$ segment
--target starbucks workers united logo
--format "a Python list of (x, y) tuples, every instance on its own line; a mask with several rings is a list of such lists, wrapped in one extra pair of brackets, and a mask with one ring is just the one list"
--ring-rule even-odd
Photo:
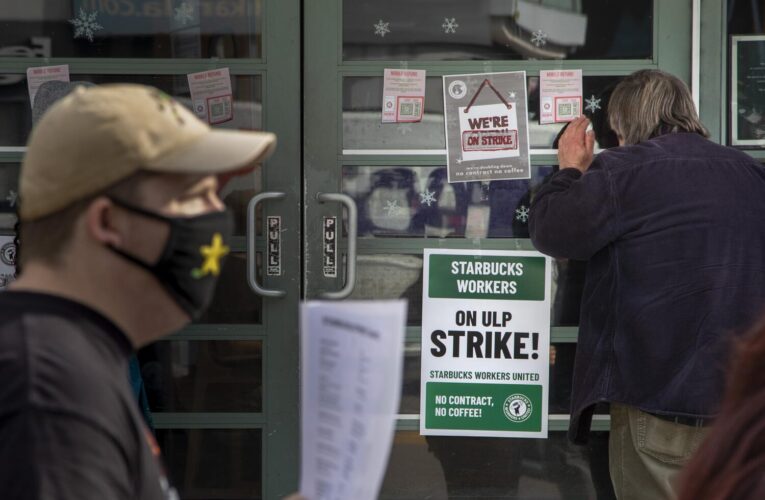
[(533, 408), (531, 400), (526, 396), (522, 394), (512, 394), (505, 399), (503, 406), (503, 411), (507, 419), (513, 422), (523, 422), (529, 419), (533, 412)]
[(3, 245), (0, 249), (0, 259), (5, 265), (10, 266), (15, 266), (16, 260), (16, 246), (12, 241)]

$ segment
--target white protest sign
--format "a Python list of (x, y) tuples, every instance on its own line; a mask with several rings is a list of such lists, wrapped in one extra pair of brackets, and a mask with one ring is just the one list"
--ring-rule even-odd
[(527, 103), (526, 94), (526, 73), (522, 72), (489, 73), (443, 76), (443, 83), (447, 156), (447, 173), (449, 182), (458, 182), (527, 179), (531, 176)]
[(540, 75), (540, 124), (545, 124), (569, 122), (581, 116), (583, 96), (582, 83), (582, 70), (541, 70)]
[(27, 69), (27, 77), (28, 89), (30, 100), (30, 104), (33, 108), (35, 97), (40, 86), (47, 81), (55, 81), (70, 82), (69, 65), (58, 65), (56, 66), (49, 66), (31, 67)]
[(503, 104), (490, 104), (464, 108), (459, 108), (460, 129), (462, 140), (462, 160), (475, 160), (518, 157), (520, 154), (518, 140), (518, 125), (516, 108), (507, 106)]
[(547, 438), (548, 420), (550, 331), (551, 260), (538, 252), (528, 251), (453, 250), (426, 249), (424, 253), (424, 271), (422, 317), (421, 392), (420, 434), (428, 435)]
[(200, 72), (187, 75), (192, 102), (193, 110), (199, 118), (211, 124), (223, 123), (233, 119), (233, 101), (231, 80), (228, 67), (214, 70)]
[(394, 123), (417, 122), (422, 120), (424, 105), (426, 74), (426, 70), (390, 69), (384, 69), (384, 81), (382, 123)]
[(402, 374), (404, 333), (406, 322), (406, 300), (380, 302), (307, 302), (301, 306), (301, 467), (300, 494), (312, 500), (372, 500), (377, 498), (386, 468), (394, 434), (396, 415), (400, 400)]

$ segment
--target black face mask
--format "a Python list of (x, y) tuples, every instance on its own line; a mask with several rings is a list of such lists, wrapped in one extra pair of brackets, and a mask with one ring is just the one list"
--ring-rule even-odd
[(140, 215), (167, 223), (170, 229), (167, 241), (163, 251), (156, 263), (150, 264), (118, 248), (108, 247), (117, 254), (151, 273), (164, 287), (177, 304), (194, 320), (198, 319), (210, 304), (222, 265), (229, 248), (226, 243), (230, 238), (233, 231), (233, 217), (229, 211), (214, 212), (192, 217), (167, 217), (141, 208), (113, 198), (115, 204)]

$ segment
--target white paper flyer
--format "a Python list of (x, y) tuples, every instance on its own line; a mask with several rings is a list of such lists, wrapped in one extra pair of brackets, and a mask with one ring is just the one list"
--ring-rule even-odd
[(546, 124), (570, 122), (581, 116), (583, 95), (582, 84), (582, 70), (546, 70), (540, 71), (540, 124)]
[(40, 86), (47, 81), (57, 81), (70, 82), (69, 65), (58, 65), (56, 66), (48, 66), (32, 67), (27, 69), (27, 75), (28, 89), (30, 100), (30, 104), (33, 108), (35, 97)]
[(418, 122), (422, 120), (424, 105), (426, 74), (426, 70), (388, 69), (384, 69), (384, 82), (382, 123), (395, 123)]
[(233, 103), (231, 77), (228, 68), (222, 68), (187, 75), (194, 113), (201, 119), (211, 124), (218, 124), (233, 120)]
[(406, 320), (406, 300), (372, 302), (307, 302), (301, 306), (301, 411), (302, 417), (300, 494), (311, 500), (373, 500), (377, 498), (386, 468), (394, 434), (401, 389), (404, 335)]

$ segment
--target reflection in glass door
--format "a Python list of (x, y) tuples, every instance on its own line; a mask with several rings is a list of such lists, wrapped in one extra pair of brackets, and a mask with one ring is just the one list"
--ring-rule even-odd
[[(609, 90), (625, 75), (642, 68), (662, 68), (690, 81), (690, 3), (667, 0), (612, 2), (604, 0), (521, 0), (504, 2), (445, 0), (319, 0), (305, 3), (305, 52), (304, 221), (307, 237), (304, 284), (309, 299), (344, 286), (345, 278), (324, 278), (321, 267), (321, 221), (324, 216), (344, 216), (341, 206), (316, 203), (316, 192), (341, 192), (351, 197), (358, 208), (356, 278), (351, 299), (408, 298), (409, 308), (403, 395), (392, 454), (382, 491), (381, 498), (502, 498), (597, 499), (613, 498), (608, 471), (607, 444), (609, 423), (606, 413), (596, 415), (588, 447), (570, 445), (565, 436), (585, 263), (562, 261), (555, 262), (553, 293), (549, 440), (431, 437), (419, 436), (420, 338), (423, 248), (494, 249), (533, 249), (528, 237), (528, 206), (538, 187), (558, 167), (554, 142), (561, 126), (539, 125), (539, 69), (581, 68), (588, 116), (604, 126)], [(526, 70), (533, 172), (530, 180), (448, 184), (445, 171), (442, 75)], [(381, 123), (383, 71), (386, 67), (427, 70), (423, 121), (403, 124)], [(597, 131), (600, 148), (614, 145), (604, 127)], [(350, 236), (345, 219), (345, 245)]]

